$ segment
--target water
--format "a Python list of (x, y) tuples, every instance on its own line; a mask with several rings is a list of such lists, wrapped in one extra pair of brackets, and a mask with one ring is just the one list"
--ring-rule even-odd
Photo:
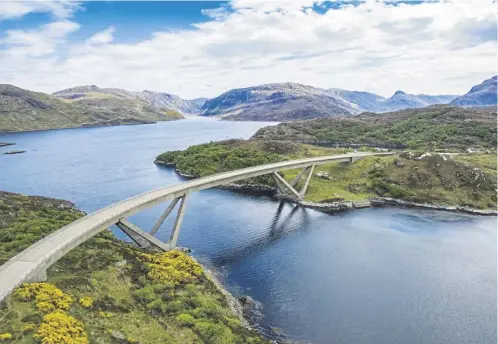
[[(271, 325), (279, 328), (292, 339), (319, 344), (346, 343), (384, 344), (397, 343), (417, 344), (496, 343), (497, 300), (496, 265), (496, 218), (471, 216), (439, 212), (390, 208), (361, 210), (335, 215), (331, 215), (283, 204), (264, 196), (250, 196), (213, 188), (190, 196), (178, 244), (192, 248), (196, 257), (219, 274), (224, 284), (235, 294), (248, 294), (263, 304), (263, 326)], [(139, 193), (182, 181), (173, 171), (151, 163), (156, 155), (167, 150), (183, 149), (193, 144), (235, 137), (247, 138), (266, 123), (219, 122), (207, 119), (190, 119), (153, 125), (79, 129), (13, 134), (0, 134), (0, 141), (16, 141), (15, 149), (25, 149), (28, 153), (17, 155), (0, 155), (0, 190), (47, 196), (71, 200), (84, 210), (89, 212)], [(166, 205), (162, 205), (137, 215), (131, 220), (149, 230)], [(167, 240), (172, 223), (170, 218), (157, 236)], [(0, 148), (0, 152), (11, 150), (13, 146)]]

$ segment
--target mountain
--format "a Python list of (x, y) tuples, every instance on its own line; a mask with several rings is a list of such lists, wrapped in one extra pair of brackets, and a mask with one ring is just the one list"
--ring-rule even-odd
[(381, 104), (386, 99), (379, 95), (370, 92), (354, 91), (345, 90), (343, 89), (333, 88), (328, 90), (334, 95), (342, 98), (356, 105), (364, 111), (368, 111), (377, 112), (379, 108), (379, 104)]
[(209, 98), (199, 97), (201, 98), (197, 98), (189, 100), (188, 101), (197, 105), (200, 111), (201, 108)]
[(398, 90), (390, 97), (379, 103), (379, 106), (377, 112), (394, 111), (409, 108), (420, 108), (432, 105), (439, 104), (447, 104), (451, 102), (456, 96), (452, 95), (426, 95), (422, 94), (418, 95), (408, 94), (402, 91)]
[(109, 97), (122, 100), (126, 103), (126, 101), (139, 101), (149, 107), (157, 109), (165, 109), (174, 110), (186, 114), (195, 114), (200, 111), (200, 107), (196, 102), (182, 99), (175, 95), (145, 90), (141, 92), (135, 92), (114, 88), (100, 88), (94, 85), (89, 85), (85, 86), (78, 86), (53, 93), (52, 95), (59, 98), (71, 99), (92, 98), (109, 98)]
[(466, 94), (456, 98), (450, 103), (453, 105), (469, 107), (474, 106), (478, 107), (481, 106), (491, 106), (497, 104), (497, 76), (493, 76), (493, 77), (484, 81), (480, 84), (472, 87), (470, 91)]
[[(22, 89), (12, 85), (0, 84), (0, 131), (23, 131), (81, 127), (88, 126), (96, 126), (149, 123), (156, 121), (162, 121), (183, 118), (177, 111), (161, 111), (137, 102), (128, 102), (124, 104), (118, 100), (101, 96), (88, 97), (81, 97), (62, 99), (46, 94)], [(95, 91), (91, 88), (79, 90), (84, 92)]]
[(295, 83), (274, 83), (251, 87), (230, 90), (215, 98), (207, 100), (201, 109), (201, 115), (206, 116), (217, 115), (228, 120), (267, 121), (287, 121), (325, 117), (349, 116), (360, 112), (358, 106), (346, 100), (336, 96), (327, 90)]

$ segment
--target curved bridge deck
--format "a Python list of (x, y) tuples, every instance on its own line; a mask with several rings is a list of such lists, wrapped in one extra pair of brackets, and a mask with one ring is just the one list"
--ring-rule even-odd
[[(305, 168), (311, 167), (310, 176), (312, 172), (312, 167), (338, 161), (352, 162), (365, 156), (378, 155), (390, 155), (394, 153), (354, 153), (344, 155), (326, 156), (281, 162), (257, 166), (214, 175), (188, 181), (141, 194), (108, 206), (84, 217), (52, 233), (21, 252), (0, 267), (0, 301), (12, 292), (14, 288), (26, 281), (32, 280), (43, 274), (49, 267), (68, 252), (106, 228), (115, 224), (126, 224), (125, 218), (147, 208), (152, 207), (169, 200), (184, 199), (190, 193), (226, 184), (240, 180), (290, 169)], [(167, 208), (168, 214), (172, 210)], [(160, 221), (164, 221), (166, 214)], [(154, 234), (157, 228), (150, 233)], [(306, 186), (310, 178), (307, 179)]]

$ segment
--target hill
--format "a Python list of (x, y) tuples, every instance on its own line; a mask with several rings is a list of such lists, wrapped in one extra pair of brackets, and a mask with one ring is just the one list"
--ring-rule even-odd
[(231, 90), (215, 98), (207, 100), (201, 109), (201, 115), (206, 116), (218, 115), (226, 120), (269, 121), (287, 121), (325, 117), (349, 116), (359, 112), (359, 107), (341, 98), (326, 90), (295, 83), (276, 83)]
[(77, 100), (88, 98), (99, 98), (103, 99), (110, 98), (121, 101), (126, 105), (128, 103), (141, 104), (155, 110), (172, 110), (186, 114), (197, 114), (200, 110), (200, 106), (194, 101), (185, 100), (175, 95), (164, 93), (145, 90), (141, 92), (134, 92), (116, 88), (100, 88), (94, 85), (88, 85), (84, 86), (79, 86), (55, 92), (52, 95), (59, 98)]
[(439, 105), (418, 109), (408, 109), (381, 114), (365, 113), (352, 117), (339, 119), (335, 118), (327, 118), (281, 124), (260, 129), (253, 137), (262, 139), (283, 140), (296, 140), (308, 142), (313, 142), (366, 145), (394, 147), (399, 146), (420, 149), (463, 149), (481, 147), (492, 149), (496, 148), (497, 141), (497, 129), (496, 125), (497, 115), (495, 108), (463, 108), (445, 105)]
[(23, 131), (96, 126), (151, 123), (157, 121), (171, 120), (182, 118), (177, 112), (157, 110), (139, 102), (122, 102), (114, 97), (101, 97), (98, 93), (91, 97), (86, 97), (79, 100), (60, 99), (43, 93), (29, 91), (11, 85), (1, 84), (0, 89), (0, 131)]
[(451, 102), (452, 105), (462, 106), (469, 107), (473, 107), (490, 106), (497, 105), (497, 75), (491, 78), (484, 81), (480, 84), (472, 87), (470, 91), (466, 94), (462, 96), (458, 97)]
[[(135, 246), (116, 239), (110, 231), (104, 231), (71, 251), (48, 270), (48, 280), (44, 283), (28, 283), (15, 290), (12, 295), (0, 304), (0, 342), (29, 344), (40, 343), (68, 344), (73, 343), (170, 344), (269, 343), (255, 332), (243, 326), (242, 321), (230, 307), (231, 302), (193, 258), (181, 251), (157, 252), (140, 249)], [(30, 197), (0, 191), (0, 265), (28, 246), (84, 215), (69, 202), (39, 197)]]

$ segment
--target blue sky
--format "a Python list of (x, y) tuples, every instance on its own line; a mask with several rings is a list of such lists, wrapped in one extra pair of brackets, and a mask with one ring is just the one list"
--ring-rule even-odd
[(292, 81), (327, 88), (334, 87), (375, 92), (387, 96), (399, 88), (412, 93), (447, 94), (465, 93), (471, 86), (495, 74), (496, 22), (494, 16), (494, 5), (491, 0), (419, 1), (386, 2), (374, 0), (363, 1), (263, 0), (206, 1), (102, 2), (65, 2), (49, 0), (45, 2), (13, 1), (0, 1), (0, 83), (11, 83), (24, 88), (47, 92), (82, 84), (96, 84), (102, 87), (118, 87), (133, 90), (149, 89), (179, 94), (184, 97), (214, 96), (229, 89), (265, 83)]

